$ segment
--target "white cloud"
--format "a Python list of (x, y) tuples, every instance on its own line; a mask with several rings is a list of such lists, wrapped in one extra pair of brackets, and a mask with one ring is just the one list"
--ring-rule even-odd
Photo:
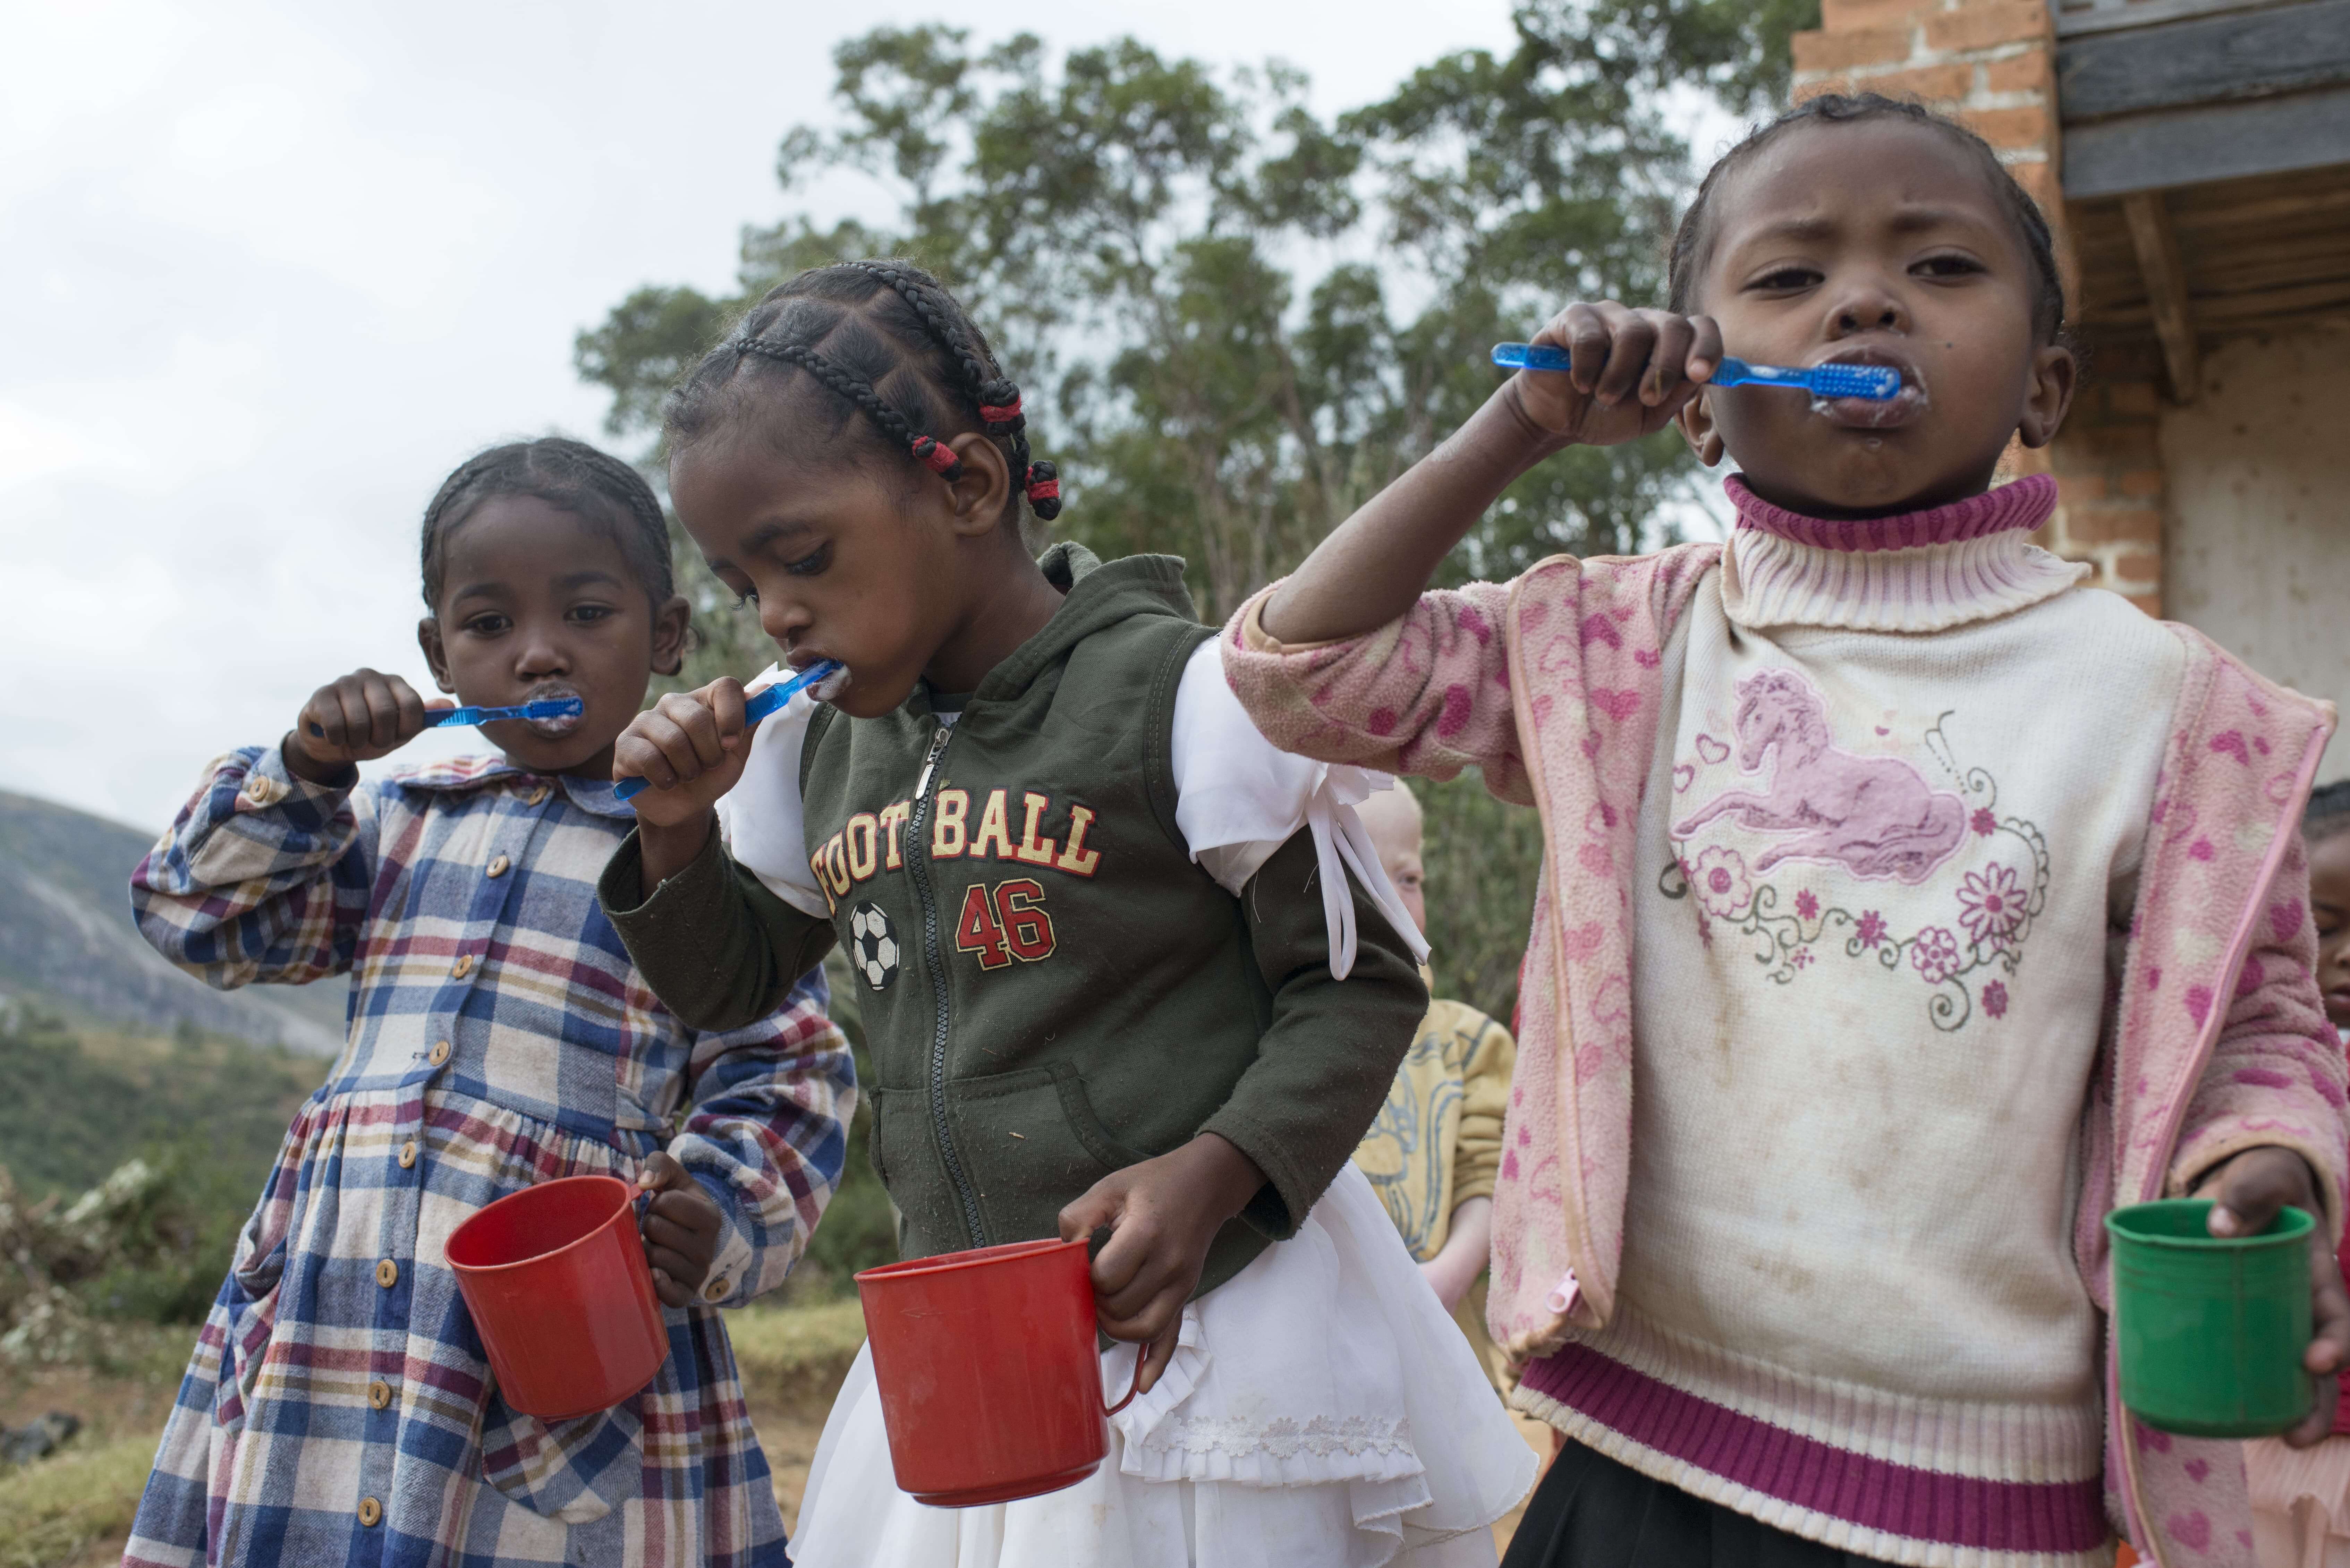
[[(879, 19), (874, 14), (689, 0), (660, 9), (547, 0), (489, 6), (447, 0), (322, 8), (277, 0), (127, 0), (5, 8), (0, 26), (0, 783), (151, 826), (170, 818), (203, 760), (234, 744), (274, 739), (314, 687), (361, 663), (425, 680), (415, 646), (415, 520), (443, 472), (470, 451), (518, 432), (597, 435), (604, 400), (573, 379), (571, 337), (639, 282), (729, 283), (738, 226), (785, 210), (771, 175), (775, 141), (792, 123), (827, 116), (832, 45)], [(1432, 8), (1413, 0), (1246, 2), (1048, 1), (1023, 5), (988, 36), (1023, 28), (1064, 47), (1133, 33), (1164, 51), (1239, 63), (1277, 55), (1308, 70), (1326, 112), (1367, 100), (1448, 47), (1510, 45), (1506, 0)], [(814, 195), (855, 205), (874, 198), (835, 178)], [(474, 743), (457, 731), (418, 743), (438, 755)]]

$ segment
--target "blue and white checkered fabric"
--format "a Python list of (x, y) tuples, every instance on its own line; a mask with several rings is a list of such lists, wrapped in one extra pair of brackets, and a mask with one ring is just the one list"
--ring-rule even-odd
[[(855, 1092), (849, 1051), (828, 1018), (820, 973), (752, 1028), (697, 1034), (670, 1016), (638, 976), (595, 898), (595, 881), (634, 819), (605, 783), (526, 774), (497, 759), (466, 759), (339, 791), (296, 778), (273, 747), (225, 755), (131, 879), (139, 928), (167, 957), (218, 987), (351, 975), (350, 1030), (330, 1079), (296, 1118), (198, 1344), (136, 1520), (125, 1564), (402, 1564), (771, 1565), (786, 1563), (783, 1525), (717, 1305), (738, 1304), (782, 1282), (839, 1179)], [(650, 1386), (613, 1411), (550, 1427), (504, 1406), (442, 1255), (448, 1233), (487, 1202), (538, 1181), (575, 1174), (633, 1175), (664, 1147), (713, 1196), (729, 1223), (702, 1303), (667, 1313), (671, 1355)]]

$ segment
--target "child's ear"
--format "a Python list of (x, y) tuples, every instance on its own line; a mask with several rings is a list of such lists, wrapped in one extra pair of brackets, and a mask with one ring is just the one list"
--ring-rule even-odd
[(993, 441), (977, 433), (965, 433), (946, 443), (962, 463), (962, 473), (948, 486), (953, 504), (953, 531), (959, 535), (978, 536), (993, 534), (1000, 524), (1011, 497), (1012, 478), (1005, 457)]
[(440, 691), (453, 695), (456, 691), (450, 673), (442, 634), (436, 618), (428, 616), (420, 620), (418, 628), (418, 641)]
[(2077, 358), (2072, 349), (2061, 344), (2050, 344), (2036, 349), (2031, 369), (2024, 408), (2016, 433), (2023, 447), (2036, 449), (2047, 445), (2060, 428), (2076, 388), (2078, 372)]
[(651, 669), (655, 674), (665, 677), (677, 675), (681, 669), (691, 630), (691, 605), (682, 596), (673, 596), (665, 603), (656, 607), (653, 620)]
[(1726, 449), (1712, 418), (1710, 406), (1711, 388), (1701, 388), (1696, 396), (1684, 405), (1674, 418), (1689, 446), (1705, 466), (1713, 467), (1721, 462)]

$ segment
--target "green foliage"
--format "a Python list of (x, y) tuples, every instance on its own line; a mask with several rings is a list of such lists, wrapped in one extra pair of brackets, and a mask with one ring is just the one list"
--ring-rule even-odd
[(61, 1568), (95, 1542), (129, 1529), (155, 1455), (156, 1440), (151, 1432), (128, 1435), (96, 1448), (77, 1448), (37, 1465), (0, 1476), (0, 1568)]
[[(966, 29), (880, 26), (835, 49), (834, 129), (796, 126), (781, 140), (776, 172), (786, 192), (824, 170), (855, 169), (896, 195), (889, 223), (821, 225), (804, 212), (743, 231), (734, 294), (641, 288), (577, 340), (579, 374), (614, 394), (608, 429), (658, 445), (660, 402), (670, 385), (766, 289), (806, 267), (868, 254), (906, 254), (944, 278), (984, 325), (1024, 393), (1038, 455), (1060, 463), (1068, 506), (1055, 528), (1107, 556), (1158, 551), (1184, 556), (1201, 614), (1220, 619), (1453, 430), (1498, 384), (1485, 354), (1494, 341), (1525, 337), (1575, 297), (1660, 298), (1666, 245), (1693, 172), (1667, 95), (1705, 94), (1737, 112), (1768, 108), (1785, 95), (1790, 33), (1817, 24), (1818, 0), (1522, 0), (1509, 51), (1462, 50), (1430, 61), (1380, 101), (1327, 119), (1312, 111), (1304, 74), (1280, 63), (1225, 69), (1123, 38), (1055, 56), (1032, 34), (981, 49)], [(1691, 458), (1669, 431), (1641, 443), (1562, 452), (1520, 478), (1443, 566), (1442, 581), (1507, 577), (1551, 553), (1616, 554), (1668, 542), (1659, 519), (1692, 483)], [(1440, 985), (1506, 1017), (1540, 857), (1533, 820), (1463, 782), (1430, 792), (1431, 910)], [(773, 647), (685, 548), (681, 576), (705, 639), (683, 682), (764, 668)], [(854, 1231), (860, 1255), (882, 1229), (883, 1211), (851, 1179), (820, 1233)]]

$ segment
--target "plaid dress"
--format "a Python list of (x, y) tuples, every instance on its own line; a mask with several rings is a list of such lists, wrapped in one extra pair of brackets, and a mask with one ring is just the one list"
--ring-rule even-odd
[[(722, 1035), (688, 1031), (648, 991), (597, 904), (594, 882), (634, 819), (606, 783), (532, 775), (494, 758), (438, 764), (344, 791), (292, 776), (274, 746), (224, 756), (131, 880), (140, 929), (165, 955), (217, 987), (352, 975), (348, 1042), (330, 1078), (296, 1117), (197, 1345), (134, 1524), (125, 1564), (409, 1564), (784, 1565), (785, 1532), (718, 1306), (740, 1303), (782, 1282), (841, 1174), (854, 1073), (816, 973), (758, 1024)], [(694, 1176), (727, 1219), (702, 1303), (666, 1312), (671, 1354), (652, 1385), (614, 1410), (551, 1426), (511, 1410), (497, 1393), (442, 1251), (450, 1231), (489, 1201), (541, 1180), (577, 1174), (633, 1175), (664, 1147)]]

